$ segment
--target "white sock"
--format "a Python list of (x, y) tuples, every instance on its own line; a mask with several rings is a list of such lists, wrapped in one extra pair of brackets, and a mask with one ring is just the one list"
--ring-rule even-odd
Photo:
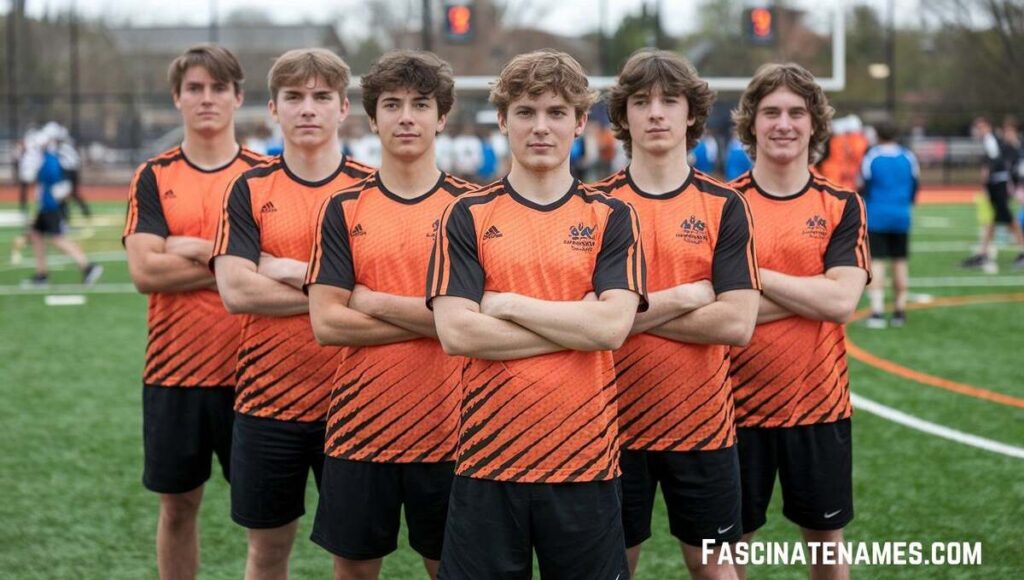
[(869, 289), (868, 291), (872, 313), (875, 314), (879, 314), (883, 313), (885, 306), (885, 293), (884, 289)]

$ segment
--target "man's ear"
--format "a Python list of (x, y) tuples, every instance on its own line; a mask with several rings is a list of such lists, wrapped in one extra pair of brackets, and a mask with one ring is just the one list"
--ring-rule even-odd
[(578, 137), (583, 133), (589, 118), (589, 113), (582, 113), (577, 120), (577, 124), (573, 134)]

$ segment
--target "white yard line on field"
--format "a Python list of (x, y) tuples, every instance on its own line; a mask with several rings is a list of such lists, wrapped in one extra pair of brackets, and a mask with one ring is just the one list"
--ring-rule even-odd
[(851, 392), (851, 400), (856, 409), (867, 412), (912, 429), (962, 444), (999, 454), (1024, 460), (1024, 448), (995, 441), (949, 428), (938, 424), (929, 422), (876, 402)]
[(909, 282), (911, 288), (941, 288), (964, 287), (1010, 287), (1017, 286), (1024, 287), (1024, 276), (1007, 276), (990, 275), (986, 276), (960, 276), (911, 278)]
[(34, 288), (26, 286), (0, 285), (0, 296), (42, 296), (62, 294), (137, 294), (138, 292), (133, 284), (95, 284), (88, 286), (81, 284), (52, 284), (41, 288)]
[[(127, 260), (126, 253), (122, 250), (99, 252), (88, 253), (87, 258), (93, 262), (123, 262)], [(34, 259), (31, 254), (31, 249), (26, 248), (23, 253), (21, 264), (5, 264), (0, 267), (0, 272), (20, 270), (29, 270), (34, 269)], [(74, 264), (73, 260), (63, 255), (50, 255), (47, 259), (47, 265), (53, 269), (57, 269)]]
[(133, 294), (138, 292), (132, 283), (111, 283), (109, 284), (97, 284), (90, 286), (75, 284), (57, 284), (36, 288), (27, 286), (5, 285), (0, 285), (0, 296), (38, 296), (72, 294)]

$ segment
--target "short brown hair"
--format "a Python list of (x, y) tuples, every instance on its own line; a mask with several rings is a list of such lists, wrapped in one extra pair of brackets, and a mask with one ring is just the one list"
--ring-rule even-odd
[(241, 86), (244, 81), (244, 76), (242, 68), (237, 58), (231, 51), (224, 47), (216, 44), (199, 44), (189, 48), (170, 63), (168, 70), (168, 79), (172, 92), (176, 97), (180, 95), (181, 83), (188, 69), (195, 67), (203, 67), (215, 81), (232, 84), (236, 94), (241, 93)]
[(447, 115), (453, 106), (455, 99), (453, 71), (451, 66), (435, 54), (427, 51), (395, 50), (382, 55), (361, 78), (363, 108), (371, 120), (376, 121), (376, 108), (379, 97), (382, 93), (402, 88), (413, 90), (421, 95), (434, 97), (437, 102), (439, 116)]
[(809, 162), (814, 162), (820, 159), (829, 136), (834, 109), (830, 106), (826, 95), (811, 73), (803, 67), (794, 63), (784, 64), (765, 64), (758, 69), (741, 98), (738, 107), (732, 113), (732, 119), (736, 126), (737, 134), (752, 159), (756, 159), (756, 137), (754, 132), (755, 119), (760, 101), (765, 97), (781, 87), (785, 87), (804, 98), (812, 123), (812, 133), (809, 144), (810, 156)]
[(632, 140), (627, 124), (627, 110), (628, 98), (637, 92), (658, 87), (667, 95), (684, 97), (687, 102), (690, 117), (695, 121), (686, 131), (688, 149), (694, 148), (703, 134), (706, 122), (716, 96), (706, 81), (700, 79), (694, 67), (680, 55), (665, 50), (641, 49), (633, 54), (625, 64), (616, 83), (608, 93), (608, 113), (615, 136), (622, 141), (627, 155), (631, 155)]
[(577, 119), (588, 112), (598, 94), (589, 88), (589, 81), (583, 68), (578, 61), (566, 53), (550, 49), (543, 49), (514, 57), (502, 70), (497, 80), (493, 83), (489, 98), (490, 103), (496, 107), (501, 116), (507, 116), (509, 104), (514, 100), (524, 96), (537, 97), (549, 91), (562, 96), (575, 110)]
[(312, 79), (319, 79), (329, 87), (335, 90), (344, 98), (349, 80), (349, 67), (339, 56), (329, 50), (321, 48), (306, 48), (287, 51), (275, 61), (268, 74), (268, 84), (272, 99), (276, 100), (279, 91), (282, 87), (302, 85)]

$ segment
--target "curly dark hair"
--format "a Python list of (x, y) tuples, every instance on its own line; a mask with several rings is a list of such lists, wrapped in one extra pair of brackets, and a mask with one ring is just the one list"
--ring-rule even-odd
[(362, 103), (365, 111), (371, 120), (376, 121), (376, 108), (379, 97), (382, 93), (402, 88), (411, 89), (422, 95), (433, 96), (437, 102), (439, 118), (449, 113), (455, 101), (453, 67), (433, 53), (425, 51), (403, 50), (394, 50), (382, 55), (371, 67), (368, 73), (361, 77), (360, 82), (362, 89)]
[(633, 54), (624, 65), (616, 83), (609, 91), (607, 97), (609, 118), (616, 137), (623, 142), (625, 152), (631, 156), (632, 141), (627, 124), (627, 105), (629, 96), (641, 91), (659, 87), (666, 95), (681, 96), (686, 99), (690, 117), (695, 121), (687, 129), (687, 149), (695, 148), (704, 131), (706, 122), (716, 96), (706, 81), (700, 79), (694, 67), (680, 55), (665, 50), (641, 49)]
[(809, 162), (813, 163), (821, 158), (831, 129), (831, 120), (835, 112), (823, 90), (809, 71), (800, 65), (794, 63), (762, 65), (756, 72), (742, 96), (738, 106), (731, 114), (739, 138), (752, 159), (756, 159), (756, 136), (754, 132), (755, 119), (760, 101), (779, 88), (784, 87), (804, 98), (812, 121), (812, 133), (809, 144), (810, 156)]

